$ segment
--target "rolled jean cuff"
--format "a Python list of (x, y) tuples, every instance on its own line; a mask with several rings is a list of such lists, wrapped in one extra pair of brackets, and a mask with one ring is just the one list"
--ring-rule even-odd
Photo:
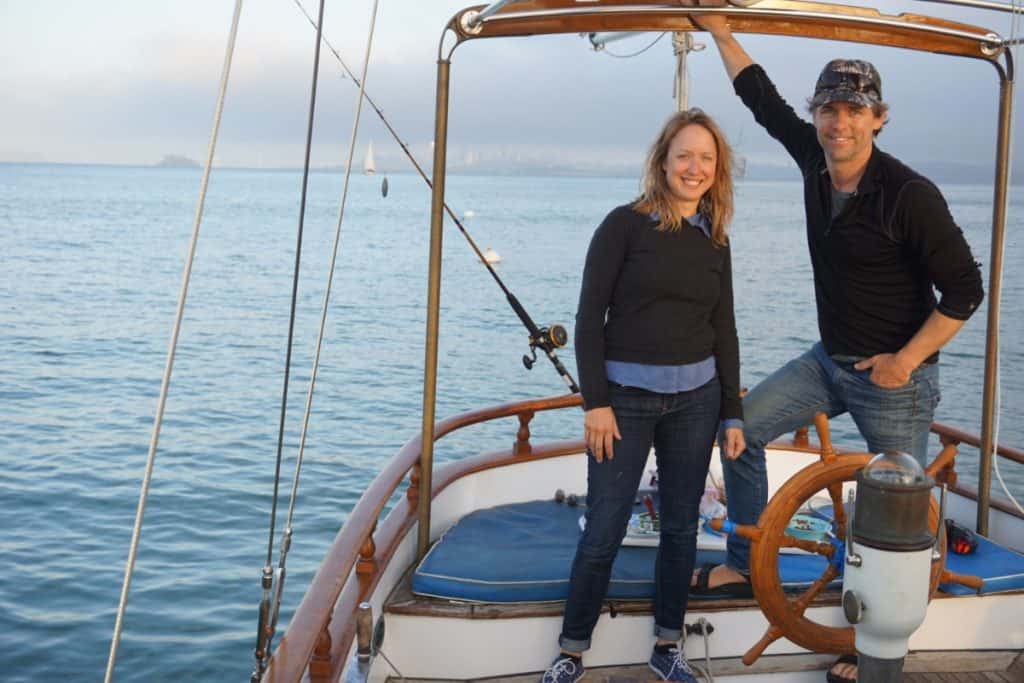
[(564, 636), (559, 636), (559, 645), (562, 650), (567, 652), (574, 653), (578, 652), (581, 653), (589, 649), (591, 644), (590, 639), (581, 640), (571, 639)]
[(655, 622), (654, 629), (654, 636), (662, 640), (677, 642), (682, 639), (682, 633), (681, 629), (670, 629), (659, 625)]

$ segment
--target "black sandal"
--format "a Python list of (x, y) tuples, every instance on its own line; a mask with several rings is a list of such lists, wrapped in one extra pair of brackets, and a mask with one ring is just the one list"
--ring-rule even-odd
[(739, 581), (724, 583), (709, 589), (709, 581), (711, 572), (717, 565), (713, 563), (705, 563), (699, 569), (697, 575), (697, 583), (691, 585), (689, 593), (691, 597), (704, 598), (753, 598), (753, 591), (749, 581)]

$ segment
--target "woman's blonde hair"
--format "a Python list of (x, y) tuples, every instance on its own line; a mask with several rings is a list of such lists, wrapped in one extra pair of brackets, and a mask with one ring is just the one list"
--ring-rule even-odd
[(727, 244), (727, 228), (733, 215), (732, 150), (718, 125), (700, 108), (693, 108), (675, 114), (668, 119), (649, 151), (644, 167), (640, 196), (633, 205), (638, 212), (650, 214), (658, 213), (659, 219), (658, 230), (674, 231), (682, 228), (685, 217), (679, 213), (667, 182), (664, 167), (672, 140), (681, 130), (691, 125), (700, 125), (710, 133), (715, 143), (717, 157), (713, 184), (699, 201), (698, 212), (704, 216), (711, 228), (711, 239), (718, 247)]

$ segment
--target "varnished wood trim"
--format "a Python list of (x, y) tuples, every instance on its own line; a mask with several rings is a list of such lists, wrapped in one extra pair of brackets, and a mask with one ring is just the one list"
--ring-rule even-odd
[(479, 32), (471, 34), (462, 28), (460, 18), (464, 12), (477, 11), (483, 7), (469, 8), (457, 14), (448, 26), (463, 40), (543, 34), (621, 31), (699, 31), (688, 17), (689, 13), (714, 12), (728, 14), (733, 32), (825, 39), (888, 46), (990, 60), (994, 58), (983, 50), (983, 39), (992, 32), (984, 28), (918, 14), (883, 15), (877, 9), (790, 0), (763, 0), (752, 7), (700, 8), (680, 5), (679, 0), (602, 0), (598, 2), (578, 3), (573, 0), (535, 0), (508, 5), (486, 21)]
[[(943, 424), (936, 422), (932, 424), (931, 431), (936, 434), (945, 437), (962, 444), (967, 444), (979, 449), (981, 448), (981, 439), (977, 436)], [(1024, 451), (1007, 446), (999, 445), (996, 450), (997, 454), (1009, 460), (1020, 464), (1024, 464)]]
[[(339, 597), (386, 503), (419, 459), (421, 439), (418, 435), (407, 443), (365, 490), (338, 534), (303, 598), (270, 661), (264, 680), (270, 683), (299, 681), (302, 677), (324, 625), (332, 613), (339, 614)], [(510, 403), (461, 414), (439, 422), (435, 430), (435, 440), (463, 427), (499, 418), (515, 416), (525, 412), (539, 412), (583, 405), (578, 393), (561, 396)], [(398, 532), (385, 526), (377, 538), (376, 571), (360, 575), (363, 592), (352, 602), (346, 601), (343, 616), (335, 617), (332, 627), (332, 661), (351, 647), (350, 626), (356, 605), (375, 587), (402, 535), (384, 539), (385, 531)], [(551, 445), (517, 457), (509, 451), (501, 453), (499, 459), (522, 462), (570, 453), (565, 446)], [(444, 476), (445, 469), (431, 487), (433, 497), (453, 480)], [(468, 466), (483, 469), (507, 463), (487, 465), (478, 457), (462, 461)], [(407, 504), (404, 498), (390, 514), (387, 521)], [(333, 637), (336, 628), (344, 628), (347, 638)], [(406, 519), (402, 525), (404, 531), (412, 525), (413, 520)]]

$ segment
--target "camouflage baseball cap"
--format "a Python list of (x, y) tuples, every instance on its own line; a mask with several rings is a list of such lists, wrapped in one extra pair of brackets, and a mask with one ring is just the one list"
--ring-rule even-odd
[(827, 103), (837, 101), (848, 102), (869, 108), (882, 102), (881, 91), (881, 79), (879, 73), (871, 63), (862, 60), (836, 59), (826, 64), (818, 78), (813, 96), (809, 103), (812, 110)]

